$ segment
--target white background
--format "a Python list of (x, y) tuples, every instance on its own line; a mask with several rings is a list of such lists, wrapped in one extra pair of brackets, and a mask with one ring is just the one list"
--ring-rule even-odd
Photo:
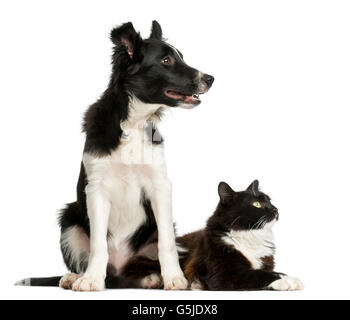
[[(347, 1), (131, 1), (23, 1), (13, 0), (0, 3), (0, 132), (1, 146), (0, 187), (1, 201), (0, 244), (1, 248), (0, 298), (132, 299), (136, 298), (159, 299), (295, 299), (350, 298), (349, 288), (350, 156), (349, 148), (350, 66), (350, 7)], [(185, 59), (189, 64), (215, 76), (216, 80), (210, 92), (202, 98), (203, 103), (195, 110), (174, 110), (164, 119), (161, 130), (166, 140), (166, 151), (170, 177), (174, 188), (174, 214), (180, 234), (203, 226), (217, 204), (217, 183), (224, 179), (236, 190), (245, 189), (253, 179), (259, 178), (262, 190), (270, 194), (282, 217), (275, 228), (277, 249), (277, 270), (300, 277), (306, 286), (304, 292), (178, 292), (119, 290), (87, 294), (54, 289), (13, 287), (14, 282), (24, 277), (60, 275), (66, 273), (59, 249), (59, 230), (56, 223), (56, 212), (67, 202), (74, 201), (84, 139), (80, 127), (83, 111), (98, 98), (105, 88), (109, 79), (111, 46), (108, 36), (112, 26), (129, 21), (146, 37), (155, 18), (163, 25), (164, 36), (184, 53)]]

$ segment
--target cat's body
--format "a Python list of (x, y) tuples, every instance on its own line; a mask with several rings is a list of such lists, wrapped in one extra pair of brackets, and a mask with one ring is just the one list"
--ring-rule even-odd
[[(190, 234), (178, 239), (183, 248), (188, 248), (188, 254), (182, 263), (185, 274), (189, 281), (195, 289), (218, 290), (250, 290), (264, 287), (280, 277), (272, 272), (274, 268), (274, 245), (270, 242), (273, 234), (269, 230), (240, 232), (233, 232), (223, 235), (218, 231), (207, 229)], [(266, 274), (265, 279), (254, 281), (255, 274), (253, 279), (248, 279), (248, 271), (256, 274), (258, 270)]]
[[(234, 192), (225, 182), (219, 185), (220, 202), (214, 214), (209, 220), (205, 229), (176, 238), (179, 249), (180, 264), (193, 290), (260, 290), (264, 289), (285, 290), (302, 290), (302, 284), (299, 280), (274, 271), (274, 258), (275, 248), (272, 227), (278, 218), (278, 211), (271, 203), (269, 197), (258, 190), (258, 182), (254, 181), (245, 192)], [(159, 275), (159, 262), (146, 255), (136, 257), (124, 268), (123, 276), (128, 284), (133, 283), (138, 287), (149, 288), (158, 288), (162, 287)]]

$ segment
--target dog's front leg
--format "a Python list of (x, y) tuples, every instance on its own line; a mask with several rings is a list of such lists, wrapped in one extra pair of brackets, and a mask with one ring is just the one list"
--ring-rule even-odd
[(90, 188), (93, 191), (89, 191), (89, 184), (86, 189), (88, 214), (90, 222), (90, 253), (88, 266), (85, 274), (74, 283), (72, 289), (75, 291), (100, 291), (104, 290), (105, 284), (106, 272), (108, 260), (108, 255), (107, 234), (110, 211), (110, 202), (101, 190), (97, 188)]
[(161, 272), (164, 284), (164, 289), (169, 290), (182, 290), (187, 289), (188, 283), (180, 267), (176, 244), (175, 233), (173, 224), (172, 207), (172, 189), (171, 182), (165, 178), (162, 182), (153, 187), (151, 201), (155, 216), (158, 228), (158, 240), (159, 260), (161, 267)]

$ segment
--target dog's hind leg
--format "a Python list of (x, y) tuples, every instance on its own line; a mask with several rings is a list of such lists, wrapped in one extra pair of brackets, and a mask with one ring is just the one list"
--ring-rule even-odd
[(64, 289), (72, 289), (73, 284), (83, 273), (87, 267), (90, 248), (89, 243), (89, 239), (85, 232), (78, 226), (72, 226), (64, 231), (61, 236), (61, 248), (64, 260), (69, 270), (73, 272), (65, 275), (59, 282), (59, 286)]
[(89, 238), (82, 228), (78, 226), (73, 226), (62, 232), (60, 241), (62, 254), (65, 262), (69, 270), (77, 274), (83, 273), (86, 270), (88, 262), (90, 249), (90, 245)]
[(86, 210), (77, 201), (69, 204), (60, 212), (59, 223), (61, 230), (60, 245), (63, 258), (68, 270), (77, 274), (84, 272), (86, 270), (90, 251), (89, 226), (88, 220), (86, 214)]
[(61, 229), (61, 237), (60, 241), (61, 249), (64, 261), (68, 269), (72, 272), (62, 277), (59, 283), (60, 288), (71, 289), (74, 282), (84, 273), (87, 268), (90, 250), (90, 241), (87, 234), (77, 218), (80, 217), (79, 212), (79, 206), (75, 203), (70, 203), (61, 213), (60, 219)]
[(63, 288), (64, 289), (72, 289), (73, 284), (76, 280), (80, 278), (82, 276), (79, 274), (73, 273), (69, 273), (60, 279), (59, 283), (59, 287)]

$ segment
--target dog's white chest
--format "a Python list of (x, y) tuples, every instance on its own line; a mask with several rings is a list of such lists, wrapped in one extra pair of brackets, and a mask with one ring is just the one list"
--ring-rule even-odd
[(130, 240), (135, 233), (147, 219), (143, 205), (144, 196), (150, 199), (155, 185), (162, 185), (167, 179), (167, 173), (164, 158), (164, 154), (162, 145), (153, 144), (150, 138), (149, 125), (147, 121), (152, 113), (159, 109), (159, 106), (147, 105), (135, 101), (130, 108), (131, 111), (126, 122), (120, 124), (123, 131), (118, 147), (109, 155), (100, 157), (87, 153), (82, 156), (87, 178), (86, 194), (93, 193), (101, 194), (109, 203), (110, 208), (108, 224), (109, 238), (108, 245), (110, 262), (119, 271), (133, 253), (129, 245)]
[(142, 200), (144, 191), (150, 197), (154, 183), (162, 183), (162, 179), (167, 179), (167, 175), (162, 146), (152, 144), (147, 135), (147, 133), (142, 127), (136, 128), (126, 128), (119, 147), (109, 155), (104, 157), (97, 157), (90, 154), (84, 154), (83, 161), (86, 170), (88, 183), (86, 188), (86, 192), (101, 192), (106, 195), (110, 202), (110, 212), (108, 228), (111, 237), (109, 243), (111, 263), (119, 269), (127, 259), (130, 251), (127, 244), (131, 237), (147, 219), (144, 210)]

